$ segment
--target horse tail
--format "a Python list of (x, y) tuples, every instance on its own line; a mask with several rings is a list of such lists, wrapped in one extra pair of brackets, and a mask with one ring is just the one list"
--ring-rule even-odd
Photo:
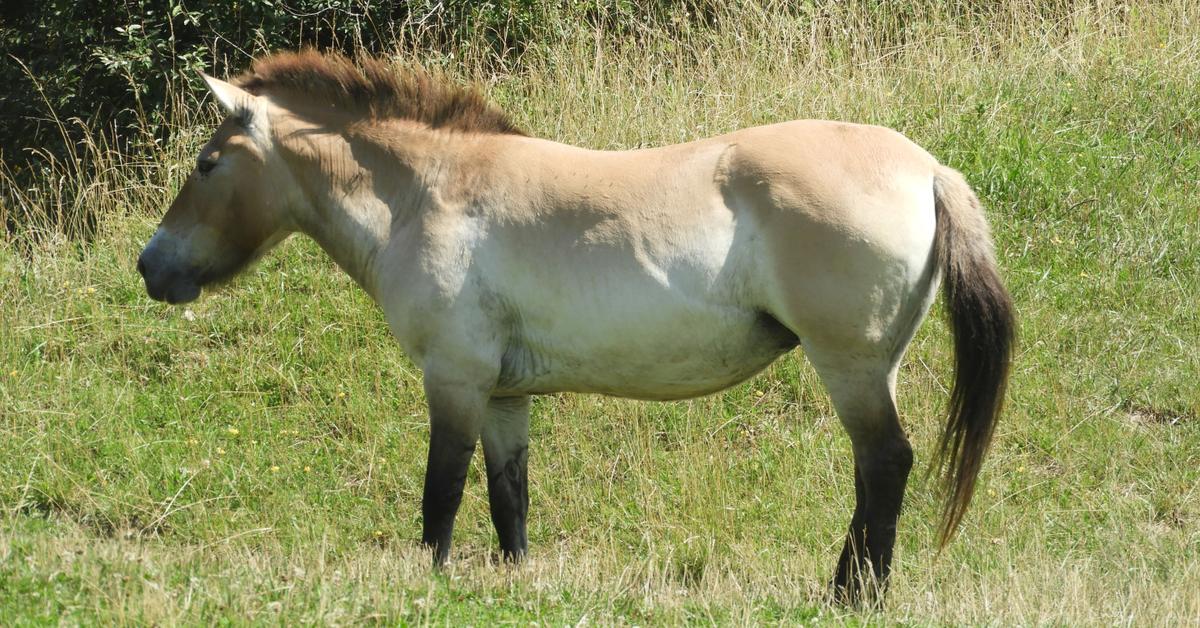
[(992, 438), (1002, 408), (1015, 339), (1014, 306), (998, 272), (988, 226), (978, 199), (961, 174), (950, 168), (940, 167), (934, 180), (936, 226), (933, 256), (942, 273), (942, 283), (955, 350), (955, 376), (948, 407), (948, 417), (930, 472), (939, 474), (944, 500), (939, 532), (939, 546), (944, 547), (953, 536), (972, 498), (978, 474)]

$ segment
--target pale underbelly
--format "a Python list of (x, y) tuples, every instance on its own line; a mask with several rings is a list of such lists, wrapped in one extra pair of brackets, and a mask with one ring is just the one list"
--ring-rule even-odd
[(648, 400), (665, 400), (691, 398), (717, 392), (747, 379), (796, 346), (798, 341), (795, 335), (768, 315), (746, 311), (745, 316), (727, 317), (718, 325), (665, 328), (652, 332), (641, 330), (622, 335), (617, 331), (602, 339), (523, 337), (506, 351), (497, 394), (537, 394), (557, 392), (585, 392)]

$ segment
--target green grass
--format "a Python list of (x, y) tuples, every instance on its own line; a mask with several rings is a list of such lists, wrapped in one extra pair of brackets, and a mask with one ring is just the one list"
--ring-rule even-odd
[[(1178, 624), (1200, 618), (1200, 206), (1200, 11), (1177, 2), (1133, 9), (1076, 7), (1045, 20), (1016, 2), (986, 19), (952, 19), (935, 11), (902, 25), (863, 9), (823, 16), (824, 31), (768, 8), (727, 15), (718, 30), (651, 31), (638, 45), (584, 32), (534, 49), (503, 71), (469, 60), (454, 71), (477, 79), (534, 134), (597, 147), (625, 147), (672, 142), (791, 117), (827, 117), (892, 125), (968, 176), (988, 207), (1004, 272), (1018, 306), (1021, 330), (1009, 403), (974, 503), (957, 540), (938, 557), (934, 535), (939, 502), (930, 482), (910, 484), (889, 603), (880, 613), (855, 613), (827, 605), (823, 597), (853, 504), (849, 447), (817, 377), (798, 352), (725, 394), (662, 405), (570, 394), (537, 399), (532, 426), (530, 560), (518, 570), (496, 565), (480, 459), (473, 465), (456, 533), (456, 560), (444, 575), (434, 575), (416, 541), (427, 428), (418, 371), (395, 346), (377, 309), (312, 243), (295, 238), (232, 285), (183, 310), (153, 303), (144, 294), (133, 263), (206, 131), (203, 111), (181, 113), (177, 135), (150, 164), (96, 147), (97, 173), (65, 168), (33, 190), (7, 196), (0, 217), (24, 225), (0, 245), (0, 617), (7, 623), (461, 623), (603, 624), (796, 622)], [(900, 377), (900, 406), (922, 465), (933, 450), (950, 379), (948, 335), (938, 308), (914, 343)], [(88, 242), (65, 236), (88, 214), (97, 230)]]

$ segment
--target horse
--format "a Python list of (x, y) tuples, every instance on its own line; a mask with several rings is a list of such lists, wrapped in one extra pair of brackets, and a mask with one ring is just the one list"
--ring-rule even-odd
[(671, 146), (621, 151), (591, 150), (528, 136), (476, 90), (416, 67), (400, 67), (381, 59), (304, 51), (263, 55), (232, 83), (201, 75), (226, 114), (136, 263), (151, 299), (183, 304), (236, 275), (294, 232), (308, 235), (381, 306), (394, 339), (421, 370), (431, 425), (422, 503), (423, 541), (438, 568), (447, 561), (470, 458), (482, 441), (491, 515), (504, 559), (518, 561), (526, 554), (530, 396), (559, 392), (593, 393), (648, 400), (677, 400), (711, 394), (742, 382), (798, 346), (814, 366), (852, 443), (856, 503), (830, 590), (843, 603), (878, 599), (890, 572), (898, 518), (914, 456), (895, 406), (896, 372), (907, 347), (942, 287), (954, 344), (955, 378), (933, 467), (945, 495), (938, 535), (944, 548), (964, 516), (1003, 404), (1014, 339), (1014, 308), (1000, 276), (984, 211), (964, 177), (897, 132), (882, 127), (818, 120), (781, 122)]

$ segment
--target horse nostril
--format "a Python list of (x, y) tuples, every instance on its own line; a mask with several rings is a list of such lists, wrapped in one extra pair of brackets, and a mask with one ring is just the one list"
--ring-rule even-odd
[(140, 256), (137, 263), (137, 270), (144, 279), (146, 275), (145, 262)]

